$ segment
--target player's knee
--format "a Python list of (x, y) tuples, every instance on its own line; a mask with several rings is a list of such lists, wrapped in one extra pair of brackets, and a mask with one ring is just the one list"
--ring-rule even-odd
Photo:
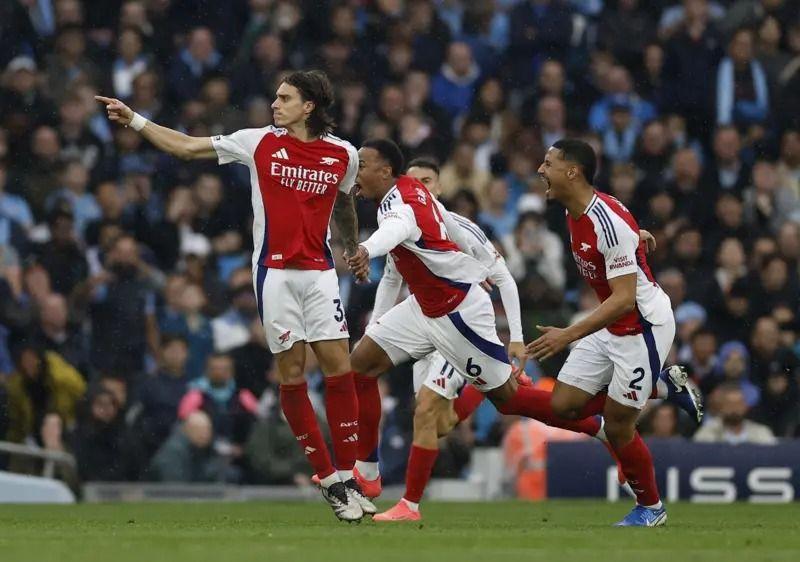
[(443, 437), (449, 434), (458, 423), (458, 417), (448, 401), (447, 408), (439, 411), (437, 418), (437, 437)]
[(423, 398), (417, 402), (414, 414), (414, 427), (415, 431), (426, 430), (436, 430), (438, 419), (438, 411), (435, 399)]
[(614, 448), (623, 446), (628, 443), (633, 439), (635, 431), (635, 423), (631, 423), (629, 420), (613, 419), (605, 418), (604, 431), (609, 442)]
[(577, 408), (569, 399), (569, 397), (558, 393), (554, 393), (551, 398), (551, 407), (553, 414), (563, 419), (568, 419), (570, 420), (579, 419), (580, 415), (580, 408)]
[(278, 377), (280, 385), (291, 385), (303, 383), (305, 379), (303, 370), (301, 367), (292, 365), (293, 366), (283, 366), (278, 372)]

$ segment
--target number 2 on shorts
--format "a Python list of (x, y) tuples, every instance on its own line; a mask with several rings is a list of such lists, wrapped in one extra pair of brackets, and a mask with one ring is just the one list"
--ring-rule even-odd
[(629, 388), (640, 391), (641, 391), (642, 387), (638, 384), (642, 381), (645, 375), (645, 370), (641, 367), (634, 369), (633, 373), (640, 375), (629, 383)]

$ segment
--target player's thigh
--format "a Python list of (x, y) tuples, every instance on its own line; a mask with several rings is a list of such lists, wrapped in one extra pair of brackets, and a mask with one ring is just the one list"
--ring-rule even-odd
[(277, 354), (288, 351), (298, 342), (306, 340), (302, 303), (299, 297), (301, 288), (291, 270), (268, 268), (258, 265), (253, 272), (255, 292), (259, 313), (264, 327), (266, 340), (270, 350), (273, 354)]
[(314, 352), (318, 361), (321, 370), (325, 376), (336, 376), (344, 374), (351, 370), (349, 343), (349, 339), (337, 339), (335, 340), (321, 340), (310, 342), (310, 345)]
[[(395, 306), (382, 316), (379, 321), (368, 326), (365, 334), (385, 352), (395, 366), (403, 363), (412, 359), (418, 360), (435, 350), (429, 334), (429, 328), (416, 300), (411, 296)], [(355, 351), (352, 360), (355, 369)]]
[(356, 345), (350, 357), (350, 363), (353, 371), (361, 375), (376, 377), (390, 369), (396, 364), (393, 361), (383, 348), (366, 334)]
[[(553, 405), (560, 410), (566, 409), (579, 408), (590, 398), (606, 388), (612, 379), (614, 365), (608, 355), (608, 339), (611, 335), (605, 330), (600, 330), (581, 339), (569, 354), (557, 377), (557, 384), (554, 390)], [(575, 392), (573, 388), (583, 392)]]
[(424, 385), (420, 390), (416, 397), (414, 417), (414, 422), (415, 432), (419, 426), (435, 432), (438, 424), (439, 417), (447, 412), (450, 402), (440, 394)]
[(460, 390), (467, 381), (456, 369), (454, 365), (445, 359), (438, 351), (434, 351), (416, 362), (413, 367), (415, 396), (419, 394), (425, 388), (447, 400), (452, 400), (456, 398)]
[(432, 332), (436, 348), (449, 363), (472, 384), (483, 393), (503, 386), (510, 377), (511, 368), (506, 350), (497, 336), (493, 307), (487, 294), (479, 286), (474, 286), (459, 307), (450, 314), (431, 320)]
[(306, 340), (311, 342), (349, 339), (349, 333), (343, 304), (339, 294), (338, 278), (334, 269), (322, 271), (306, 271), (301, 273), (305, 279), (302, 311), (305, 325)]

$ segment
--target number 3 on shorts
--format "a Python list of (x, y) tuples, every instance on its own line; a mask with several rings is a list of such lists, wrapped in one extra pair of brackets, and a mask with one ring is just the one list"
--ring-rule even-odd
[(645, 375), (645, 370), (640, 367), (635, 369), (634, 369), (633, 373), (639, 375), (629, 383), (629, 388), (640, 391), (641, 391), (642, 387), (638, 384), (642, 381)]
[(337, 298), (338, 299), (333, 299), (333, 302), (336, 306), (336, 310), (334, 315), (334, 319), (337, 323), (343, 321), (344, 317), (344, 312), (342, 308), (341, 300)]

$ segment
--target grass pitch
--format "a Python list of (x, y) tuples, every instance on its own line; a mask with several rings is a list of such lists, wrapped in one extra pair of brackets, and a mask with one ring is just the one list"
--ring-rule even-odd
[(336, 522), (328, 506), (321, 503), (251, 503), (115, 504), (64, 506), (0, 506), (0, 562), (177, 562), (268, 562), (282, 560), (303, 562), (478, 561), (546, 560), (550, 562), (624, 560), (630, 562), (670, 561), (800, 561), (800, 505), (711, 505), (673, 504), (668, 506), (669, 522), (665, 529), (622, 529), (609, 527), (627, 512), (628, 504), (559, 501), (535, 504), (516, 502), (488, 503), (423, 503), (424, 521), (407, 524), (379, 524), (365, 519), (359, 526)]

